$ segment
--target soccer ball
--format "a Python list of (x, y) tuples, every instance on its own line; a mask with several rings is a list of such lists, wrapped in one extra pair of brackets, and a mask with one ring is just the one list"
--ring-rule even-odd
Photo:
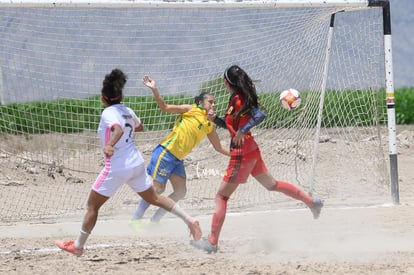
[(283, 91), (280, 95), (280, 102), (282, 107), (287, 110), (291, 110), (295, 109), (300, 106), (301, 102), (301, 97), (299, 91), (296, 90), (292, 88)]

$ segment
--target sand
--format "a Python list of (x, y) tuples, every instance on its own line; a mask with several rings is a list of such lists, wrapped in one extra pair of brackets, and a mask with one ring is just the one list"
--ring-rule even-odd
[[(88, 240), (84, 254), (80, 258), (59, 250), (54, 244), (57, 239), (74, 239), (79, 231), (81, 219), (74, 218), (57, 221), (0, 223), (0, 233), (2, 243), (0, 247), (0, 274), (7, 274), (393, 274), (414, 274), (414, 176), (413, 161), (414, 157), (413, 140), (408, 140), (399, 149), (400, 204), (394, 204), (391, 200), (376, 204), (350, 206), (327, 201), (319, 219), (315, 221), (307, 208), (253, 209), (242, 211), (232, 211), (228, 214), (223, 228), (218, 253), (208, 254), (189, 245), (190, 238), (188, 230), (182, 221), (170, 215), (166, 216), (158, 226), (143, 225), (138, 230), (129, 224), (130, 213), (121, 213), (115, 216), (106, 216), (100, 217), (93, 233)], [(205, 236), (209, 233), (212, 210), (198, 216)], [(413, 129), (409, 128), (406, 133), (413, 134)], [(87, 193), (82, 195), (86, 199)]]

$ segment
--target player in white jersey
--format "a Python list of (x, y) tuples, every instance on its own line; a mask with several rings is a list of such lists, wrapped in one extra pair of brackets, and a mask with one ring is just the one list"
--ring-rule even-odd
[(146, 172), (144, 161), (142, 155), (134, 143), (134, 133), (143, 130), (143, 126), (140, 120), (133, 111), (122, 103), (123, 95), (123, 88), (127, 80), (127, 76), (120, 69), (114, 69), (111, 73), (106, 75), (103, 82), (102, 95), (102, 101), (106, 107), (102, 113), (98, 129), (98, 134), (100, 139), (105, 161), (105, 165), (96, 180), (92, 186), (87, 203), (87, 210), (84, 217), (80, 233), (75, 241), (56, 241), (56, 245), (63, 250), (78, 256), (82, 255), (84, 250), (84, 246), (88, 237), (91, 233), (97, 221), (99, 209), (109, 198), (113, 196), (121, 185), (125, 183), (135, 192), (149, 203), (162, 208), (178, 216), (187, 224), (194, 239), (200, 239), (202, 234), (197, 220), (186, 213), (170, 198), (157, 194), (154, 190), (150, 176)]

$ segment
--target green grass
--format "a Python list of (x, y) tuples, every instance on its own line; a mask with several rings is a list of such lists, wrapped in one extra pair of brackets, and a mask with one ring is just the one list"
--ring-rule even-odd
[(414, 88), (403, 88), (395, 91), (396, 117), (397, 124), (414, 124)]
[[(88, 130), (96, 131), (103, 105), (99, 96), (90, 98), (61, 100), (50, 102), (33, 102), (20, 104), (0, 105), (0, 133), (23, 134), (38, 134), (54, 132), (67, 133), (73, 133)], [(370, 93), (362, 91), (338, 92), (326, 91), (323, 119), (323, 125), (327, 127), (344, 126), (348, 123), (352, 125), (365, 124), (371, 121), (373, 125), (377, 120), (381, 123), (386, 121), (386, 113), (383, 108), (380, 112), (374, 108), (362, 108), (362, 103), (385, 108), (385, 91)], [(161, 112), (151, 96), (125, 98), (124, 103), (134, 109), (141, 118), (145, 118), (146, 131), (156, 130), (171, 129), (176, 117), (170, 114)], [(403, 88), (395, 90), (396, 124), (414, 124), (414, 88)], [(201, 91), (210, 91), (216, 95), (217, 105), (217, 110), (224, 110), (228, 99), (228, 95), (219, 84), (212, 91), (202, 87)], [(262, 127), (278, 128), (277, 121), (281, 121), (286, 113), (277, 112), (269, 113), (267, 120), (273, 122)], [(192, 103), (192, 98), (187, 96), (164, 96), (167, 102), (175, 104)], [(260, 94), (260, 102), (277, 102), (274, 94)], [(314, 111), (310, 109), (306, 115), (309, 121), (316, 121), (317, 113), (316, 107)], [(303, 103), (307, 101), (308, 93), (302, 92)], [(352, 116), (352, 122), (348, 116), (351, 111), (358, 116)], [(277, 108), (274, 106), (262, 106), (266, 109)], [(339, 104), (344, 112), (337, 112)], [(376, 112), (380, 113), (382, 117), (377, 117)]]

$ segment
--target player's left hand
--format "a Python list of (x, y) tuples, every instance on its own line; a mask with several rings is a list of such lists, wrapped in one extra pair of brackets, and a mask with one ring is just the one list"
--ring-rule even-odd
[(113, 146), (109, 145), (111, 144), (106, 144), (108, 145), (105, 145), (104, 149), (104, 153), (106, 157), (110, 158), (114, 153), (114, 149)]
[(239, 129), (236, 133), (236, 134), (233, 138), (233, 142), (236, 146), (240, 146), (243, 145), (244, 141), (244, 138), (245, 134), (243, 134)]

